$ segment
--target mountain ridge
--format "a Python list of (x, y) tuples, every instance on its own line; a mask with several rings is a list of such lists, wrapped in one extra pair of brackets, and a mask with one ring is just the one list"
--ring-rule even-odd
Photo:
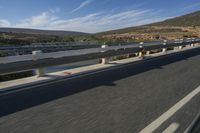
[[(200, 10), (198, 11), (197, 11), (190, 13), (180, 16), (169, 19), (164, 20), (164, 21), (152, 23), (144, 25), (139, 26), (135, 26), (124, 28), (117, 29), (113, 30), (106, 31), (104, 32), (100, 32), (96, 34), (98, 34), (117, 33), (124, 33), (128, 31), (129, 32), (133, 30), (138, 30), (143, 29), (147, 27), (156, 26), (172, 26), (176, 27), (193, 26), (200, 26)], [(187, 20), (191, 19), (189, 20), (193, 19), (192, 24), (190, 23), (192, 22)], [(179, 23), (177, 24), (172, 24), (174, 23)], [(197, 21), (193, 21), (195, 20), (197, 19)], [(191, 24), (188, 24), (189, 23)]]
[(30, 34), (34, 34), (49, 35), (64, 36), (79, 36), (86, 35), (90, 35), (89, 33), (85, 33), (81, 32), (72, 31), (56, 30), (45, 30), (37, 29), (21, 28), (16, 28), (4, 27), (0, 27), (0, 32), (9, 33), (15, 33)]
[(59, 30), (44, 30), (36, 29), (14, 28), (0, 28), (0, 41), (3, 43), (9, 43), (22, 42), (27, 43), (42, 42), (46, 42), (79, 41), (101, 40), (106, 41), (140, 41), (144, 40), (146, 41), (166, 39), (172, 39), (190, 37), (200, 37), (200, 11), (197, 11), (177, 17), (169, 19), (163, 21), (145, 25), (133, 27), (129, 27), (121, 29), (114, 30), (103, 32), (93, 34), (80, 32)]
[(196, 11), (191, 13), (177, 17), (169, 19), (163, 21), (150, 24), (142, 25), (143, 26), (130, 27), (121, 29), (113, 30), (99, 33), (95, 34), (104, 38), (106, 39), (121, 40), (127, 41), (125, 40), (151, 40), (170, 39), (182, 38), (191, 37), (200, 37), (200, 11)]

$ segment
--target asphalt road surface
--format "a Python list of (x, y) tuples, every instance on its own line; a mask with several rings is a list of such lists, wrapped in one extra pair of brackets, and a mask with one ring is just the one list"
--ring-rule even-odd
[[(152, 131), (156, 132), (171, 131), (175, 128), (177, 132), (182, 132), (187, 128), (194, 118), (200, 111), (200, 93), (197, 93), (191, 97), (184, 99), (187, 95), (190, 95), (195, 89), (199, 90), (200, 82), (200, 48), (177, 54), (153, 59), (139, 63), (131, 63), (122, 67), (117, 67), (110, 70), (70, 79), (63, 80), (59, 82), (44, 85), (23, 91), (0, 96), (0, 133), (136, 133), (141, 131), (146, 128), (153, 129)], [(179, 102), (183, 104), (179, 110), (175, 105)], [(170, 111), (174, 111), (175, 109), (176, 111), (170, 115)]]

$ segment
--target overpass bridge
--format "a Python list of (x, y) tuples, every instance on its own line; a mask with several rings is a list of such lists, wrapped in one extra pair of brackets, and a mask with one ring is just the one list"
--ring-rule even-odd
[[(22, 69), (28, 70), (33, 69), (37, 69), (39, 78), (44, 75), (40, 73), (44, 67), (66, 63), (96, 58), (103, 58), (103, 65), (112, 65), (110, 66), (84, 73), (68, 76), (57, 79), (51, 80), (51, 82), (44, 82), (33, 85), (26, 85), (18, 87), (14, 89), (1, 91), (0, 98), (0, 131), (4, 133), (20, 133), (35, 132), (42, 133), (46, 132), (51, 133), (95, 133), (111, 133), (109, 132), (120, 133), (139, 132), (143, 133), (158, 132), (170, 133), (177, 132), (184, 132), (199, 112), (200, 108), (200, 86), (199, 88), (200, 78), (199, 70), (200, 68), (200, 56), (199, 39), (186, 42), (163, 43), (150, 46), (141, 43), (140, 46), (129, 46), (105, 47), (74, 53), (67, 53), (61, 56), (57, 52), (47, 56), (40, 53), (39, 58), (35, 58), (35, 55), (14, 57), (16, 62), (10, 58), (1, 58), (0, 73), (5, 74), (22, 71)], [(121, 65), (116, 65), (121, 61), (112, 62), (108, 62), (108, 58), (124, 54), (129, 54), (131, 53), (138, 53), (138, 60), (128, 61)], [(155, 50), (161, 52), (151, 54)], [(176, 50), (166, 51), (175, 47)], [(52, 64), (48, 62), (54, 61)], [(30, 65), (26, 64), (34, 63)]]

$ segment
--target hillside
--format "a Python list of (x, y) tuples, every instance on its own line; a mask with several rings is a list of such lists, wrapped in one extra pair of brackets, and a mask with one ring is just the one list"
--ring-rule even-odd
[(91, 35), (86, 33), (77, 32), (67, 31), (61, 31), (45, 30), (29, 29), (11, 28), (0, 28), (0, 44), (28, 44), (37, 43), (56, 42), (71, 42), (75, 41), (91, 39)]
[(42, 42), (60, 42), (83, 41), (89, 41), (93, 40), (104, 41), (151, 41), (163, 39), (171, 39), (191, 37), (200, 37), (200, 11), (196, 11), (198, 12), (195, 12), (178, 17), (160, 22), (155, 23), (136, 27), (130, 27), (122, 29), (109, 31), (95, 34), (90, 34), (78, 32), (68, 31), (63, 31), (43, 30), (31, 29), (9, 28), (0, 28), (0, 44), (28, 44)]
[(9, 33), (15, 33), (30, 34), (35, 34), (39, 35), (38, 34), (43, 35), (47, 35), (62, 36), (83, 36), (88, 35), (90, 34), (79, 32), (67, 31), (63, 31), (49, 30), (45, 30), (31, 29), (15, 28), (0, 28), (0, 32)]
[(96, 36), (100, 36), (106, 39), (126, 40), (150, 40), (167, 39), (171, 39), (189, 37), (200, 37), (200, 11), (196, 11), (198, 12), (195, 12), (178, 17), (160, 22), (155, 23), (141, 26), (135, 27), (130, 27), (122, 29), (109, 31), (96, 34), (98, 35)]
[(195, 12), (188, 14), (178, 17), (171, 19), (166, 20), (162, 22), (152, 24), (152, 26), (185, 26), (183, 27), (192, 26), (200, 26), (200, 11), (196, 11), (198, 12)]

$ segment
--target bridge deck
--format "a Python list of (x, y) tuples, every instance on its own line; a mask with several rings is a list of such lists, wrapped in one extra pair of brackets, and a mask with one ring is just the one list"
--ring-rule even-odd
[[(4, 133), (25, 133), (29, 132), (46, 133), (44, 132), (53, 133), (104, 133), (120, 133), (139, 132), (164, 113), (200, 85), (200, 50), (197, 49), (174, 55), (170, 55), (166, 57), (158, 58), (137, 64), (130, 64), (126, 66), (102, 72), (89, 75), (74, 79), (62, 81), (52, 84), (48, 84), (25, 91), (0, 97), (0, 131)], [(195, 116), (200, 110), (200, 94), (198, 94), (154, 131), (158, 132), (162, 132), (173, 123), (178, 123), (179, 127), (177, 132), (183, 132), (192, 121)]]

